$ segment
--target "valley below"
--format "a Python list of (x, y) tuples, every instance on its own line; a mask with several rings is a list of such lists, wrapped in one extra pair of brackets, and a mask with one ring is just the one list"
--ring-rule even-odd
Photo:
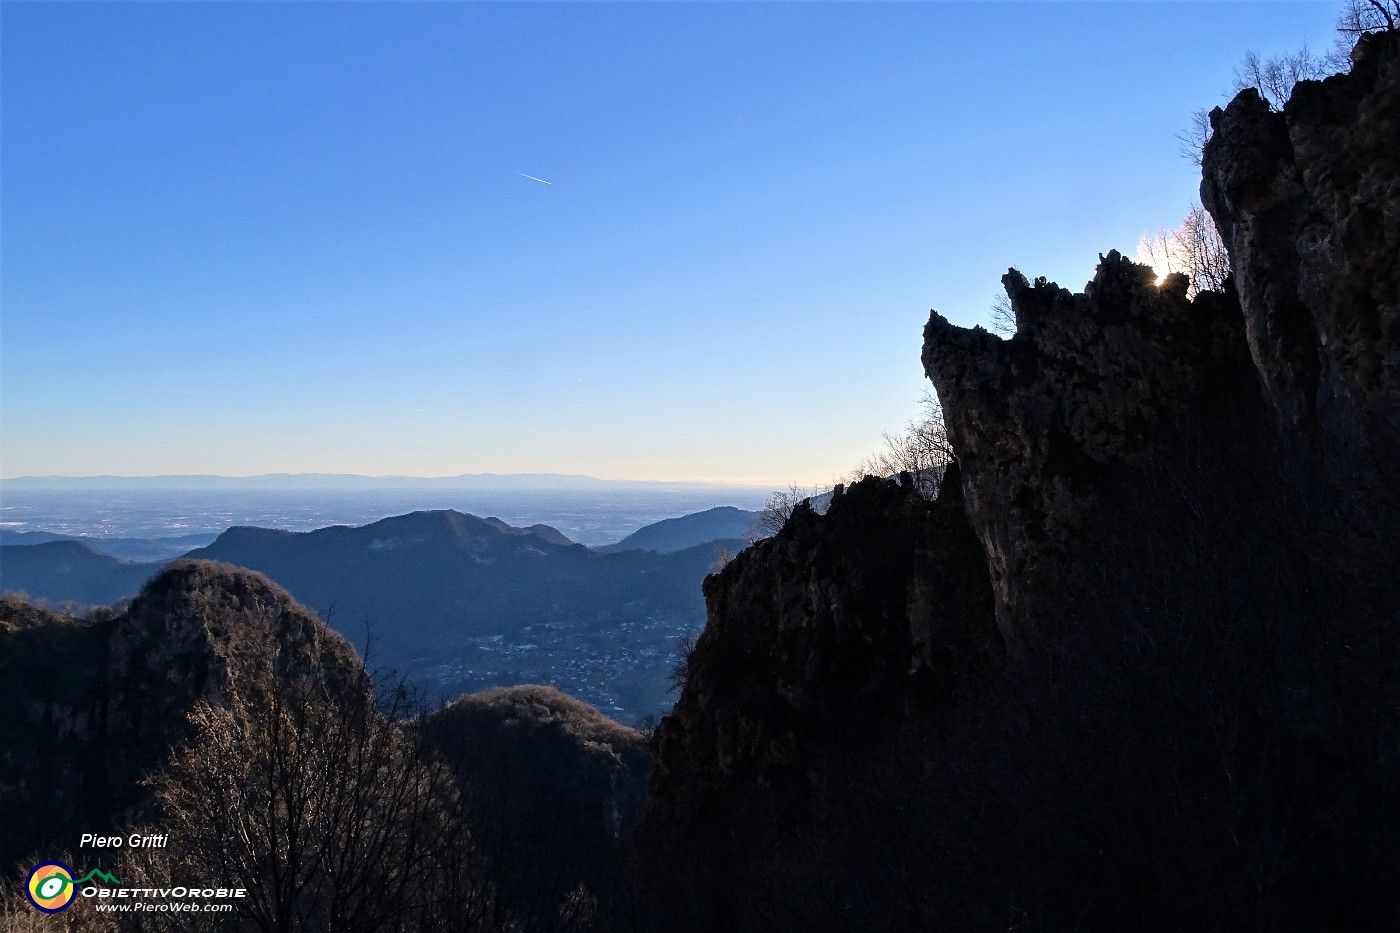
[[(681, 645), (694, 639), (705, 621), (700, 582), (723, 557), (741, 550), (758, 514), (729, 506), (661, 519), (597, 550), (576, 544), (549, 524), (522, 528), (449, 510), (396, 516), (358, 527), (336, 526), (304, 532), (238, 526), (181, 551), (181, 556), (218, 561), (264, 573), (336, 628), (385, 676), (404, 678), (433, 702), (496, 686), (542, 684), (556, 687), (627, 723), (659, 719), (673, 700), (671, 676)], [(166, 561), (128, 562), (110, 552), (191, 543), (191, 536), (146, 539), (73, 537), (25, 544), (44, 533), (12, 534), (0, 548), (0, 589), (21, 592), (77, 614), (132, 598)], [(626, 521), (626, 514), (607, 513), (606, 500), (591, 505), (602, 524)]]

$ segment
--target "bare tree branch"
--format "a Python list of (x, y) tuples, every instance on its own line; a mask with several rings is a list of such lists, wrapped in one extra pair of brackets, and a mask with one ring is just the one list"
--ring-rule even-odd
[(1160, 276), (1176, 273), (1184, 274), (1189, 279), (1188, 296), (1193, 297), (1201, 291), (1223, 291), (1230, 273), (1229, 254), (1211, 216), (1198, 204), (1193, 205), (1177, 229), (1158, 228), (1154, 234), (1143, 234), (1138, 244), (1137, 261), (1152, 266)]

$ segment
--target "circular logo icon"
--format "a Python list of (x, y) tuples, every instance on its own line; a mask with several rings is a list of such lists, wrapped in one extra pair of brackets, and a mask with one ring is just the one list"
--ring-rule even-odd
[(46, 913), (57, 913), (69, 907), (76, 894), (73, 871), (69, 866), (56, 862), (46, 862), (35, 867), (29, 875), (26, 884), (26, 893), (29, 900), (36, 909)]

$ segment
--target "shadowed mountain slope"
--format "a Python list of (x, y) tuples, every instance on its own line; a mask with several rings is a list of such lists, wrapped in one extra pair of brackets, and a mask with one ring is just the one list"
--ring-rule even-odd
[(266, 573), (355, 639), (362, 640), (365, 622), (370, 622), (374, 663), (414, 669), (457, 656), (464, 639), (485, 634), (512, 633), (536, 622), (591, 626), (621, 610), (640, 616), (655, 614), (698, 618), (702, 610), (696, 586), (715, 557), (709, 548), (697, 548), (665, 555), (642, 552), (604, 555), (568, 542), (552, 529), (513, 529), (502, 523), (450, 511), (414, 513), (355, 528), (340, 526), (302, 533), (236, 527), (191, 556), (225, 561)]
[(497, 688), (465, 696), (420, 720), (429, 747), (436, 750), (455, 775), (470, 812), (481, 815), (475, 832), (480, 849), (496, 862), (491, 874), (504, 880), (500, 895), (513, 902), (539, 900), (543, 907), (558, 903), (581, 884), (599, 892), (616, 883), (624, 838), (642, 809), (648, 761), (646, 737), (558, 690), (538, 685)]
[[(451, 511), (429, 511), (390, 518), (362, 527), (335, 526), (305, 533), (235, 526), (208, 546), (190, 552), (190, 558), (222, 561), (266, 574), (359, 644), (370, 631), (375, 663), (414, 672), (470, 654), (475, 637), (516, 633), (534, 624), (560, 625), (583, 631), (663, 618), (681, 626), (698, 624), (704, 613), (698, 585), (717, 557), (713, 542), (660, 554), (646, 550), (603, 554), (574, 543), (546, 524), (517, 529), (495, 518), (484, 519)], [(142, 583), (160, 570), (161, 564), (129, 564), (95, 553), (80, 541), (0, 548), (0, 585), (53, 603), (110, 604), (135, 593)]]
[(237, 703), (265, 670), (284, 680), (308, 683), (323, 697), (368, 689), (368, 679), (349, 644), (260, 574), (209, 562), (181, 561), (150, 580), (125, 613), (91, 622), (73, 619), (11, 599), (0, 602), (0, 734), (4, 735), (0, 796), (0, 864), (7, 864), (46, 843), (71, 848), (79, 833), (108, 831), (146, 806), (149, 798), (139, 782), (164, 764), (174, 747), (190, 736), (187, 715), (201, 699), (222, 707)]
[(1281, 114), (1247, 90), (1213, 117), (1202, 192), (1230, 247), (1234, 286), (1188, 300), (1184, 276), (1166, 280), (1110, 251), (1081, 294), (1011, 272), (1003, 279), (1018, 325), (1011, 339), (954, 327), (935, 312), (924, 333), (923, 363), (943, 405), (956, 462), (934, 504), (901, 503), (902, 488), (869, 480), (834, 498), (826, 517), (799, 508), (780, 534), (747, 550), (705, 586), (709, 617), (674, 713), (659, 725), (642, 846), (654, 865), (653, 899), (665, 929), (1372, 930), (1393, 928), (1400, 911), (1400, 502), (1395, 472), (1400, 454), (1400, 33), (1363, 38), (1350, 74), (1300, 85)]
[(57, 603), (71, 600), (82, 605), (108, 605), (135, 594), (164, 564), (158, 563), (133, 563), (94, 551), (88, 543), (80, 540), (56, 540), (37, 544), (0, 546), (0, 589), (25, 593)]
[(724, 506), (697, 513), (660, 521), (642, 528), (616, 543), (594, 549), (604, 553), (632, 550), (649, 550), (666, 553), (714, 542), (736, 542), (743, 546), (745, 536), (754, 530), (760, 513)]
[(150, 538), (99, 537), (69, 535), (38, 531), (32, 532), (17, 532), (0, 529), (0, 546), (31, 545), (54, 541), (71, 541), (83, 543), (92, 550), (124, 561), (141, 562), (156, 562), (173, 560), (196, 548), (210, 544), (218, 535), (201, 533)]

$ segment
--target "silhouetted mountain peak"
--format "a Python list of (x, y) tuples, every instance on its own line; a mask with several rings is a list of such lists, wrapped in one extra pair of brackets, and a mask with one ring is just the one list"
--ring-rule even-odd
[(7, 554), (17, 553), (16, 549), (22, 547), (32, 549), (32, 553), (44, 555), (51, 559), (56, 558), (104, 559), (117, 563), (125, 563), (109, 556), (100, 554), (83, 541), (72, 539), (58, 539), (34, 544), (16, 545), (4, 545)]
[(344, 639), (262, 574), (208, 561), (181, 560), (155, 576), (122, 614), (88, 621), (52, 613), (10, 598), (0, 602), (0, 733), (6, 737), (6, 770), (0, 778), (0, 862), (24, 855), (36, 840), (59, 840), (70, 846), (79, 833), (105, 830), (148, 802), (141, 784), (190, 734), (189, 713), (201, 702), (237, 709), (273, 682), (301, 684), (314, 697), (364, 696), (370, 685), (359, 658)]
[(256, 542), (260, 543), (273, 540), (288, 540), (299, 533), (286, 530), (265, 528), (257, 526), (231, 526), (219, 535), (212, 544), (243, 544), (251, 542)]
[[(371, 552), (429, 548), (437, 548), (477, 550), (510, 541), (517, 543), (528, 538), (532, 547), (553, 549), (573, 546), (573, 542), (551, 526), (539, 524), (524, 528), (512, 526), (497, 518), (483, 518), (453, 510), (424, 510), (388, 517), (363, 526), (337, 525), (306, 532), (297, 532), (236, 525), (224, 532), (207, 550), (210, 556), (220, 556), (225, 550), (284, 545), (290, 543), (356, 544)], [(194, 552), (195, 556), (205, 556), (205, 550)]]
[(489, 517), (482, 520), (504, 534), (513, 535), (533, 535), (551, 543), (563, 546), (572, 546), (574, 542), (558, 530), (546, 524), (538, 524), (522, 527), (512, 526), (495, 517)]
[(595, 549), (603, 553), (636, 550), (651, 550), (663, 553), (677, 551), (714, 541), (744, 539), (756, 526), (759, 514), (729, 506), (720, 506), (700, 512), (664, 520), (645, 526), (616, 543)]

